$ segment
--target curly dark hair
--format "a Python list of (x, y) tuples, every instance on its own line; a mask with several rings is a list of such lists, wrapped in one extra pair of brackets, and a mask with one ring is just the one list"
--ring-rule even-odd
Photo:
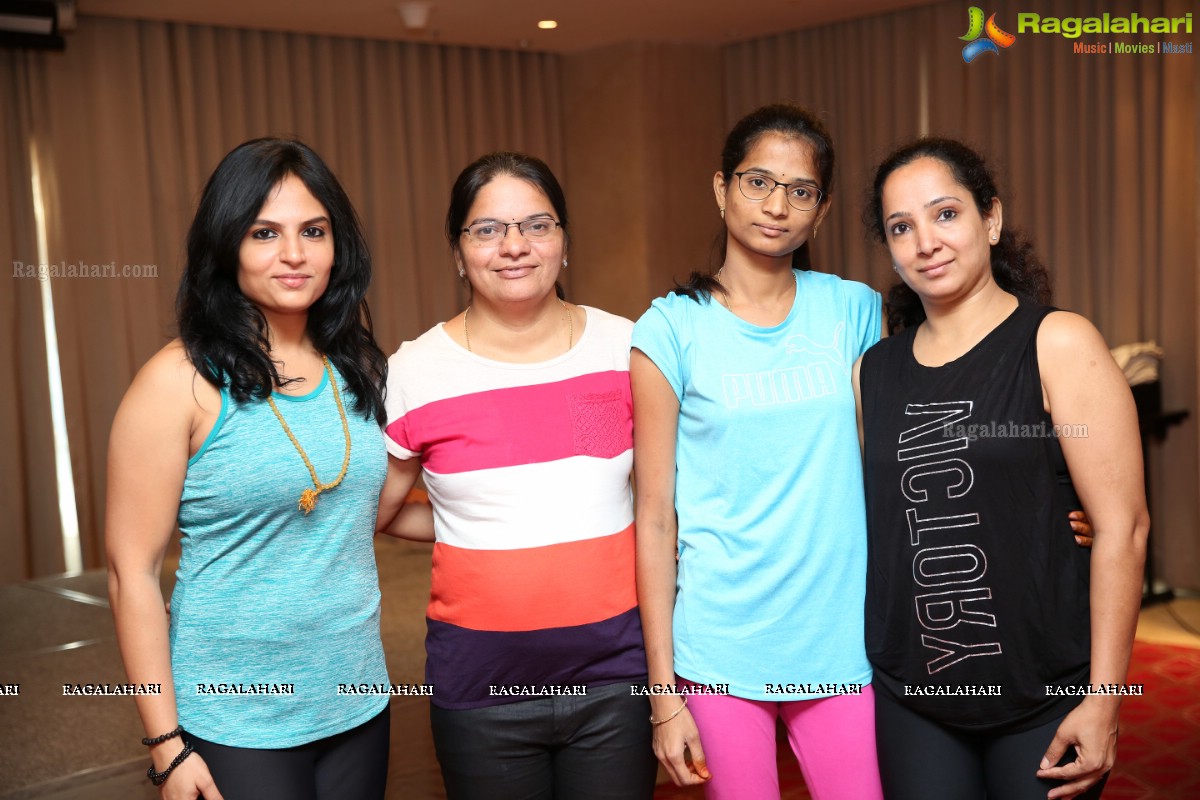
[[(790, 103), (778, 103), (764, 106), (752, 111), (736, 123), (727, 136), (721, 155), (721, 170), (728, 185), (733, 185), (734, 172), (750, 150), (762, 136), (773, 133), (802, 141), (809, 145), (819, 178), (823, 204), (829, 203), (834, 179), (835, 155), (832, 138), (818, 117), (801, 106)], [(676, 284), (674, 292), (697, 301), (708, 301), (714, 292), (724, 293), (725, 289), (715, 278), (715, 271), (694, 271), (685, 282)], [(808, 242), (792, 253), (793, 267), (806, 270), (811, 268)], [(724, 261), (726, 238), (723, 230), (714, 249), (716, 255), (714, 269)]]
[(327, 289), (308, 311), (307, 330), (315, 348), (336, 365), (354, 399), (353, 408), (365, 417), (385, 422), (383, 395), (387, 363), (374, 338), (370, 312), (365, 298), (371, 275), (371, 259), (358, 217), (338, 179), (315, 152), (296, 139), (271, 137), (247, 141), (226, 155), (206, 183), (187, 238), (186, 263), (176, 299), (176, 312), (180, 338), (191, 362), (201, 376), (217, 388), (228, 386), (234, 400), (265, 399), (276, 388), (296, 380), (280, 375), (270, 356), (267, 319), (239, 288), (239, 247), (273, 189), (288, 176), (298, 177), (329, 214), (334, 246), (334, 261)]
[[(980, 214), (987, 214), (998, 195), (995, 177), (981, 154), (957, 140), (935, 137), (923, 137), (903, 146), (893, 152), (878, 166), (863, 212), (863, 223), (876, 240), (886, 245), (886, 230), (883, 217), (882, 198), (883, 186), (894, 171), (924, 157), (936, 159), (949, 169), (955, 181), (969, 191)], [(1024, 301), (1045, 304), (1051, 303), (1050, 279), (1047, 271), (1035, 254), (1032, 243), (1017, 230), (1005, 224), (996, 244), (990, 248), (992, 274), (999, 287)], [(918, 295), (902, 281), (888, 289), (885, 304), (888, 329), (891, 334), (919, 324), (927, 317)]]

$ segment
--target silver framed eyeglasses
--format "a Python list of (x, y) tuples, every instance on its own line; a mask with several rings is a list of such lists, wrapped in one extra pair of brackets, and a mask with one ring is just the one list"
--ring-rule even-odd
[(526, 240), (534, 242), (548, 239), (561, 224), (547, 215), (546, 217), (536, 217), (519, 222), (506, 223), (495, 220), (482, 220), (462, 229), (462, 233), (467, 234), (473, 242), (480, 246), (492, 245), (500, 242), (507, 236), (509, 227), (517, 227), (520, 233)]
[(809, 211), (817, 207), (824, 195), (822, 191), (813, 184), (803, 182), (783, 183), (760, 173), (746, 171), (733, 174), (738, 178), (738, 185), (741, 192), (746, 198), (755, 201), (762, 201), (768, 198), (777, 187), (784, 187), (786, 200), (791, 207), (799, 211)]

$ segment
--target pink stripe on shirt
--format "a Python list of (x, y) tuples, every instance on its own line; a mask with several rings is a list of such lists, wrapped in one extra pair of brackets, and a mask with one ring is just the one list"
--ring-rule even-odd
[(580, 455), (611, 459), (632, 447), (631, 397), (627, 372), (608, 371), (591, 373), (557, 382), (491, 390), (435, 401), (412, 410), (386, 427), (386, 434), (404, 449), (426, 453), (423, 466), (431, 472), (445, 474), (553, 461)]

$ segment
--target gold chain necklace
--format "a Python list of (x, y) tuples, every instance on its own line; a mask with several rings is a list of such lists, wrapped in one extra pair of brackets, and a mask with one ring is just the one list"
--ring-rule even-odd
[(268, 396), (268, 403), (283, 429), (302, 459), (309, 472), (315, 488), (307, 488), (302, 491), (297, 508), (307, 516), (315, 507), (319, 494), (336, 487), (342, 482), (347, 473), (351, 455), (351, 440), (347, 418), (336, 380), (327, 357), (323, 356), (322, 361), (332, 387), (337, 408), (339, 413), (345, 441), (345, 451), (340, 473), (333, 482), (326, 484), (320, 482), (314, 467), (309, 458), (281, 414), (272, 397)]
[[(558, 302), (567, 315), (569, 330), (568, 352), (573, 346), (573, 317), (571, 312), (563, 300), (559, 297)], [(469, 335), (468, 318), (471, 305), (464, 310), (464, 336), (467, 352), (473, 352), (471, 347)]]
[(723, 291), (718, 292), (720, 302), (732, 313), (729, 300), (729, 291), (721, 281), (721, 276), (725, 267), (723, 266), (718, 270), (714, 276), (714, 280), (722, 287)]

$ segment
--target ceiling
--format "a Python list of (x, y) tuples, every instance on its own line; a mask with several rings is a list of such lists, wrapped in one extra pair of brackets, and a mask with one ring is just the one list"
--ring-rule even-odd
[[(516, 48), (563, 53), (637, 41), (717, 45), (929, 4), (931, 0), (754, 0), (744, 4), (731, 0), (505, 0), (431, 0), (415, 4), (428, 6), (428, 22), (424, 29), (407, 29), (400, 13), (401, 0), (173, 0), (77, 0), (78, 14), (182, 22), (218, 26), (487, 47)], [(538, 20), (557, 19), (557, 30), (538, 30)]]

